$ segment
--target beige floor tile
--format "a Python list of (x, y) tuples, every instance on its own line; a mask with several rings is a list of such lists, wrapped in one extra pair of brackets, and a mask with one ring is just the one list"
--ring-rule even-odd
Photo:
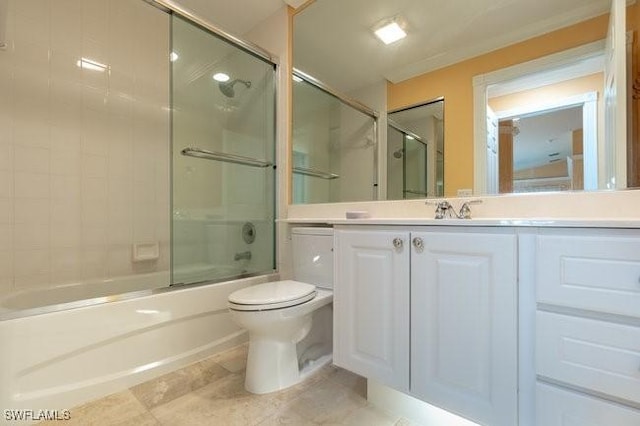
[(397, 421), (399, 420), (399, 416), (394, 416), (373, 406), (374, 405), (367, 404), (367, 405), (358, 409), (347, 416), (341, 423), (342, 425), (357, 426), (365, 425), (368, 426), (396, 426)]
[(156, 407), (151, 411), (157, 419), (164, 425), (207, 425), (211, 424), (232, 425), (254, 425), (262, 422), (278, 410), (279, 405), (271, 403), (269, 396), (253, 395), (244, 390), (244, 376), (239, 374), (232, 374), (209, 385), (162, 405)]
[(328, 376), (331, 380), (342, 385), (346, 387), (352, 391), (356, 394), (366, 399), (366, 392), (367, 384), (366, 379), (360, 376), (348, 371), (338, 367), (332, 366), (330, 372)]
[(220, 365), (232, 373), (237, 373), (245, 371), (248, 351), (248, 343), (246, 343), (230, 349), (219, 354), (217, 354), (210, 358), (214, 362)]
[(131, 392), (140, 400), (145, 407), (152, 408), (170, 401), (179, 397), (216, 381), (230, 374), (229, 371), (214, 362), (209, 357), (209, 359), (190, 365), (180, 370), (166, 374), (157, 378), (131, 388)]
[(297, 398), (291, 402), (288, 408), (300, 416), (307, 420), (321, 424), (339, 424), (351, 414), (366, 404), (366, 400), (360, 396), (355, 394), (347, 388), (329, 379), (325, 379), (313, 387), (306, 390)]
[[(133, 395), (129, 390), (120, 392), (75, 408), (71, 409), (71, 420), (63, 422), (65, 426), (86, 426), (123, 425), (139, 425), (144, 426), (159, 425), (159, 423)], [(59, 426), (62, 422), (48, 422), (42, 424), (49, 425), (55, 424)]]
[(417, 423), (403, 417), (402, 417), (393, 425), (396, 426), (422, 426), (421, 424)]

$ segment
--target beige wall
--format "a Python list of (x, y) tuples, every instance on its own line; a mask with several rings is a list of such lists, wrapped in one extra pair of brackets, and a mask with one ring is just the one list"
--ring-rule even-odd
[(500, 49), (396, 84), (388, 83), (388, 109), (393, 110), (442, 96), (445, 98), (445, 128), (444, 132), (445, 142), (445, 196), (453, 196), (459, 188), (473, 188), (473, 93), (472, 78), (477, 75), (486, 73), (562, 51), (574, 47), (602, 39), (606, 36), (608, 16), (604, 15), (584, 22)]

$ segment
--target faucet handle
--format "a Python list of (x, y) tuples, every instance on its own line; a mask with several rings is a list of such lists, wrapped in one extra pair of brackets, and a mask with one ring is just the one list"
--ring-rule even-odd
[(445, 218), (445, 214), (452, 209), (452, 205), (446, 200), (438, 201), (432, 201), (428, 200), (424, 202), (426, 203), (424, 204), (430, 205), (434, 205), (436, 206), (435, 215), (435, 219), (443, 219)]
[(474, 204), (478, 204), (482, 203), (482, 200), (478, 199), (474, 199), (476, 200), (471, 200), (464, 202), (461, 206), (460, 211), (458, 215), (459, 218), (464, 219), (471, 219), (471, 210), (470, 205)]

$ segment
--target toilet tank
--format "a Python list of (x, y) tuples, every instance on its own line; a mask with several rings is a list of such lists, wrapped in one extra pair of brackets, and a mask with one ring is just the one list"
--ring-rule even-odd
[(333, 228), (296, 227), (292, 229), (292, 242), (293, 274), (294, 280), (315, 285), (320, 288), (333, 289)]

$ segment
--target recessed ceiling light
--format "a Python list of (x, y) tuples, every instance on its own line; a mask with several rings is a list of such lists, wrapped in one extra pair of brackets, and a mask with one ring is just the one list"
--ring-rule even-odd
[(171, 62), (175, 62), (179, 57), (179, 55), (175, 52), (171, 52), (169, 56), (169, 58)]
[(220, 72), (213, 75), (213, 79), (219, 82), (225, 82), (229, 81), (230, 78), (228, 74)]
[(406, 37), (406, 33), (395, 19), (391, 21), (385, 21), (385, 24), (374, 29), (374, 34), (384, 43), (388, 45)]

